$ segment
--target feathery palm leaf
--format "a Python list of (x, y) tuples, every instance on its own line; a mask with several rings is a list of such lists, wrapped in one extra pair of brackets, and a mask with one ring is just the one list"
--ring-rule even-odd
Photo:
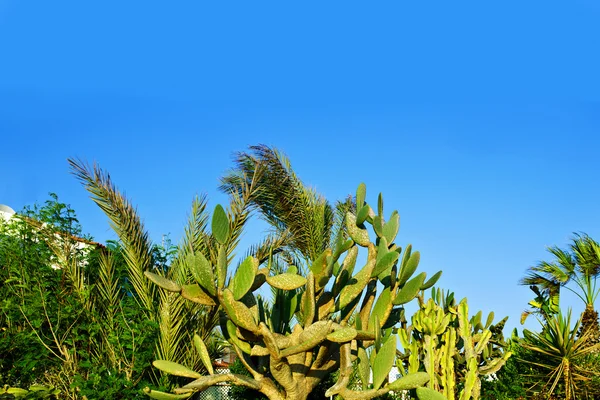
[(98, 280), (96, 284), (96, 288), (99, 300), (98, 304), (103, 310), (105, 315), (109, 320), (113, 319), (121, 299), (118, 277), (116, 273), (113, 253), (107, 250), (101, 250), (99, 258), (99, 272)]
[[(549, 309), (555, 314), (558, 310), (558, 301), (561, 287), (572, 292), (586, 304), (586, 312), (590, 315), (594, 312), (593, 305), (600, 291), (596, 286), (596, 279), (600, 273), (600, 245), (585, 234), (576, 234), (567, 251), (554, 246), (548, 248), (549, 253), (554, 257), (552, 262), (543, 261), (534, 266), (529, 268), (527, 275), (520, 282), (544, 293), (529, 304), (534, 308), (527, 313), (536, 313), (548, 316), (538, 305), (540, 298), (555, 299), (556, 306)], [(588, 326), (588, 319), (598, 332), (598, 323), (588, 318), (585, 322)], [(571, 287), (571, 283), (575, 285), (575, 289)]]
[(586, 276), (595, 277), (600, 274), (600, 244), (587, 235), (583, 234), (576, 234), (571, 247), (573, 252), (574, 257), (582, 275)]
[(199, 197), (195, 197), (192, 203), (192, 210), (188, 219), (188, 223), (185, 228), (183, 241), (179, 249), (177, 258), (185, 260), (187, 256), (192, 253), (199, 252), (206, 255), (210, 254), (210, 236), (208, 232), (208, 225), (210, 218), (209, 214), (207, 211), (207, 199), (205, 195)]
[(260, 209), (262, 217), (278, 232), (290, 231), (293, 249), (299, 251), (305, 259), (310, 260), (315, 259), (329, 244), (335, 216), (333, 209), (327, 201), (313, 190), (306, 187), (292, 170), (289, 160), (281, 153), (276, 150), (263, 145), (250, 147), (251, 153), (240, 152), (235, 158), (236, 168), (223, 178), (221, 190), (230, 193), (240, 193), (243, 187), (248, 184), (248, 179), (253, 176), (256, 170), (264, 170), (257, 182), (258, 189), (250, 199), (254, 205)]
[(92, 167), (78, 160), (68, 159), (72, 172), (81, 182), (92, 196), (92, 200), (100, 207), (109, 218), (111, 226), (123, 244), (123, 254), (128, 267), (129, 277), (137, 295), (136, 300), (140, 302), (149, 318), (154, 319), (154, 299), (155, 287), (144, 277), (144, 270), (152, 267), (152, 246), (147, 232), (133, 205), (118, 191), (112, 182), (109, 174), (104, 172), (97, 164)]
[(181, 343), (185, 335), (183, 335), (185, 302), (183, 298), (177, 294), (161, 290), (159, 293), (160, 298), (158, 314), (159, 337), (156, 347), (156, 354), (159, 359), (174, 361), (181, 361), (183, 349)]

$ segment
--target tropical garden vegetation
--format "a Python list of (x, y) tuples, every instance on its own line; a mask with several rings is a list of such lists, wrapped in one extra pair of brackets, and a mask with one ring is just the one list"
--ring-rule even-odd
[[(256, 146), (236, 155), (234, 166), (222, 179), (221, 190), (229, 196), (229, 204), (209, 210), (206, 197), (194, 198), (181, 243), (175, 246), (168, 239), (159, 245), (152, 242), (132, 202), (121, 193), (104, 170), (77, 160), (69, 160), (73, 173), (107, 217), (119, 240), (98, 245), (85, 235), (73, 210), (54, 194), (45, 204), (24, 209), (16, 218), (0, 223), (0, 398), (123, 399), (149, 397), (159, 399), (189, 399), (213, 385), (227, 383), (233, 385), (229, 398), (250, 399), (394, 398), (455, 399), (600, 398), (599, 366), (600, 332), (594, 303), (599, 293), (595, 281), (600, 270), (600, 245), (585, 234), (576, 235), (567, 249), (549, 248), (553, 259), (530, 268), (521, 282), (536, 294), (523, 318), (532, 315), (540, 321), (540, 331), (504, 336), (505, 319), (472, 311), (466, 299), (456, 300), (454, 292), (438, 289), (441, 271), (429, 276), (419, 270), (420, 253), (406, 243), (396, 243), (400, 217), (397, 211), (386, 212), (382, 194), (373, 196), (363, 183), (349, 198), (331, 202), (299, 180), (284, 154), (265, 146)], [(270, 227), (269, 234), (249, 249), (239, 249), (240, 237), (253, 215), (263, 219)], [(560, 290), (571, 290), (584, 302), (585, 310), (578, 320), (560, 306)], [(229, 373), (217, 373), (212, 362), (227, 349), (238, 356)], [(416, 304), (416, 312), (408, 316), (406, 304)]]

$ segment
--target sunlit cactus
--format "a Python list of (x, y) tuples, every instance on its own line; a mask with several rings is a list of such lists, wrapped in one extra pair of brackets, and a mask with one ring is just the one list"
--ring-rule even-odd
[[(467, 300), (463, 299), (460, 303), (456, 304), (453, 293), (445, 294), (439, 290), (432, 290), (432, 296), (427, 302), (421, 301), (420, 309), (412, 316), (412, 325), (398, 330), (398, 337), (404, 350), (401, 362), (408, 372), (418, 371), (422, 364), (429, 377), (427, 387), (444, 395), (440, 398), (467, 400), (479, 398), (482, 377), (497, 372), (511, 355), (510, 351), (504, 352), (505, 345), (502, 335), (502, 329), (507, 318), (493, 325), (494, 313), (490, 313), (486, 321), (482, 323), (480, 311), (469, 319)], [(460, 393), (456, 394), (458, 381), (463, 383)]]
[[(416, 273), (421, 256), (408, 245), (404, 251), (394, 243), (399, 229), (399, 214), (394, 210), (386, 221), (383, 212), (383, 198), (379, 196), (377, 213), (365, 202), (366, 188), (362, 183), (357, 190), (356, 203), (349, 207), (335, 244), (316, 257), (303, 274), (291, 262), (274, 268), (272, 256), (261, 260), (253, 255), (245, 257), (234, 270), (229, 255), (237, 242), (231, 240), (230, 233), (236, 217), (235, 210), (226, 210), (218, 205), (212, 217), (212, 234), (217, 244), (217, 255), (194, 253), (186, 262), (195, 283), (181, 286), (151, 272), (145, 275), (164, 290), (180, 293), (186, 299), (203, 305), (219, 305), (221, 310), (221, 331), (251, 376), (214, 373), (205, 345), (199, 337), (194, 338), (195, 347), (210, 375), (203, 376), (179, 364), (158, 360), (153, 363), (155, 367), (170, 374), (194, 380), (169, 394), (147, 389), (146, 394), (155, 399), (183, 399), (223, 381), (259, 391), (271, 400), (303, 400), (324, 378), (339, 370), (338, 381), (327, 391), (326, 396), (339, 395), (345, 399), (368, 399), (381, 396), (391, 391), (411, 390), (424, 385), (431, 379), (428, 373), (414, 369), (400, 379), (389, 383), (388, 377), (397, 357), (396, 331), (404, 316), (404, 305), (415, 299), (422, 290), (432, 287), (440, 276), (439, 272), (427, 281), (425, 273)], [(266, 305), (262, 288), (269, 284), (274, 294), (271, 306)], [(361, 378), (359, 384), (351, 382), (355, 368)], [(424, 389), (419, 396), (431, 399), (432, 392)]]

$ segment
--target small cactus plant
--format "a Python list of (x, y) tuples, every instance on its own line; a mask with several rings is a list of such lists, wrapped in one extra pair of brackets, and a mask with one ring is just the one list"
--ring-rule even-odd
[[(195, 303), (221, 306), (221, 330), (252, 377), (235, 374), (214, 374), (204, 342), (198, 337), (194, 338), (195, 347), (209, 374), (204, 376), (184, 366), (163, 360), (153, 362), (156, 368), (173, 375), (194, 380), (168, 394), (146, 388), (147, 395), (156, 399), (183, 399), (220, 382), (228, 382), (256, 390), (273, 400), (304, 400), (317, 385), (330, 374), (339, 370), (339, 380), (327, 391), (326, 396), (339, 395), (345, 399), (371, 399), (393, 391), (416, 389), (430, 381), (430, 375), (415, 368), (398, 381), (388, 382), (388, 376), (396, 361), (397, 343), (395, 332), (404, 314), (404, 306), (415, 299), (422, 290), (432, 287), (440, 276), (439, 272), (426, 282), (426, 273), (416, 273), (421, 256), (408, 245), (404, 251), (394, 243), (399, 229), (399, 215), (395, 210), (386, 221), (383, 212), (383, 199), (380, 194), (376, 213), (366, 201), (366, 187), (362, 183), (357, 190), (356, 201), (347, 211), (343, 227), (334, 245), (324, 251), (311, 264), (303, 276), (294, 265), (280, 265), (275, 274), (271, 264), (272, 256), (263, 261), (251, 255), (244, 259), (233, 273), (228, 255), (235, 243), (230, 237), (231, 227), (236, 218), (235, 211), (228, 212), (218, 205), (212, 217), (212, 233), (218, 249), (216, 257), (198, 253), (190, 256), (187, 263), (195, 282), (183, 286), (147, 271), (146, 276), (162, 289), (177, 293)], [(257, 292), (264, 285), (270, 285), (275, 293), (273, 306), (269, 308)], [(359, 388), (349, 386), (354, 366), (358, 369), (363, 385)], [(427, 398), (432, 398), (428, 390), (420, 392)]]
[(463, 299), (460, 303), (456, 304), (453, 293), (444, 294), (443, 291), (433, 289), (431, 298), (426, 302), (419, 298), (421, 308), (412, 316), (412, 325), (398, 330), (398, 335), (404, 351), (401, 358), (402, 368), (409, 372), (417, 371), (422, 364), (429, 376), (427, 387), (441, 393), (449, 400), (456, 400), (457, 380), (465, 383), (457, 397), (461, 400), (478, 399), (481, 385), (480, 377), (496, 373), (511, 355), (509, 351), (504, 352), (505, 344), (502, 335), (502, 330), (507, 318), (493, 325), (494, 314), (491, 312), (483, 324), (480, 311), (469, 319), (467, 300)]

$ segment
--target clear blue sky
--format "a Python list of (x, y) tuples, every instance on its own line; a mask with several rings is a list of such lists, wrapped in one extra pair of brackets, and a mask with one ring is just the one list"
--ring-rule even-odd
[[(51, 190), (75, 208), (86, 231), (102, 242), (113, 237), (103, 216), (69, 172), (65, 158), (72, 156), (98, 161), (136, 204), (155, 240), (165, 233), (179, 239), (193, 194), (207, 192), (213, 205), (225, 199), (217, 191), (218, 179), (231, 165), (231, 153), (258, 143), (274, 145), (289, 155), (298, 174), (333, 201), (353, 192), (360, 181), (366, 182), (373, 202), (378, 191), (384, 192), (388, 210), (399, 209), (402, 223), (399, 243), (411, 243), (422, 252), (422, 269), (431, 272), (444, 269), (441, 285), (469, 298), (472, 308), (509, 315), (512, 328), (531, 297), (528, 289), (516, 285), (527, 267), (546, 257), (545, 245), (565, 245), (573, 231), (583, 231), (600, 240), (600, 161), (599, 3), (595, 0), (472, 2), (249, 2), (59, 1), (29, 2), (0, 0), (0, 202), (18, 209), (46, 198)], [(262, 234), (258, 230), (246, 233), (247, 244)]]

